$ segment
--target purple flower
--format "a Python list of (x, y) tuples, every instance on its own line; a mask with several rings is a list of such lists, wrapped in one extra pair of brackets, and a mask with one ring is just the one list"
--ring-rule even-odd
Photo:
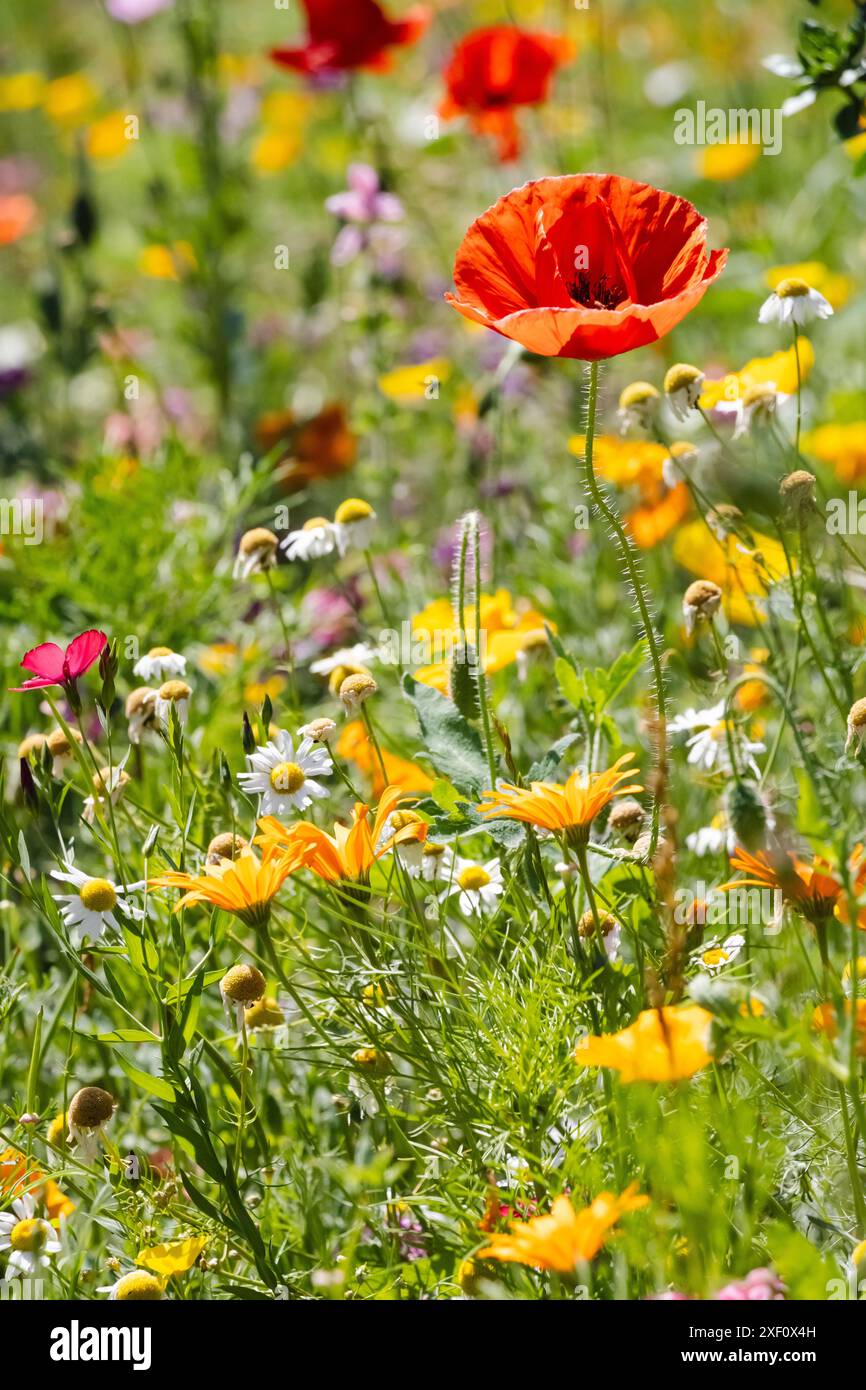
[(172, 6), (175, 0), (106, 0), (106, 7), (110, 16), (120, 22), (127, 24), (137, 24)]
[(327, 210), (342, 220), (345, 225), (338, 232), (331, 253), (331, 262), (336, 266), (345, 266), (369, 246), (376, 254), (381, 274), (395, 273), (396, 256), (402, 246), (402, 234), (392, 227), (383, 226), (401, 221), (404, 215), (402, 203), (395, 195), (382, 191), (378, 173), (369, 165), (354, 162), (348, 169), (348, 189), (327, 199), (325, 205)]

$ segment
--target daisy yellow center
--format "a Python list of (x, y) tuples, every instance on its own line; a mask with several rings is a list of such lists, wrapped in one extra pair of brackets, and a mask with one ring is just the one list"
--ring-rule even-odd
[(115, 888), (107, 879), (90, 879), (80, 888), (80, 898), (85, 908), (90, 911), (101, 912), (111, 911), (117, 904), (117, 896)]
[(710, 966), (720, 965), (729, 959), (727, 952), (721, 947), (712, 948), (705, 952), (702, 958), (705, 965)]
[(150, 649), (148, 656), (152, 658), (160, 658), (172, 655), (171, 649), (163, 646), (158, 646)]
[(365, 500), (353, 498), (346, 500), (339, 505), (335, 514), (335, 522), (345, 525), (370, 518), (373, 513), (372, 508)]
[(293, 794), (301, 788), (305, 780), (305, 774), (303, 770), (296, 762), (280, 762), (272, 771), (270, 775), (270, 784), (275, 791)]
[(804, 280), (794, 277), (782, 280), (776, 287), (775, 292), (778, 298), (802, 297), (809, 293), (809, 286)]
[(479, 890), (491, 883), (491, 877), (485, 869), (479, 866), (469, 866), (460, 872), (457, 880), (461, 890)]
[(45, 1245), (48, 1234), (46, 1223), (38, 1219), (28, 1218), (17, 1223), (10, 1233), (10, 1240), (11, 1248), (16, 1251), (32, 1253), (38, 1252)]
[(151, 1274), (134, 1272), (123, 1277), (116, 1286), (115, 1297), (117, 1301), (159, 1301), (162, 1297), (162, 1288), (157, 1278)]
[(327, 528), (329, 524), (328, 520), (323, 517), (315, 517), (306, 521), (302, 528), (305, 531), (317, 530)]

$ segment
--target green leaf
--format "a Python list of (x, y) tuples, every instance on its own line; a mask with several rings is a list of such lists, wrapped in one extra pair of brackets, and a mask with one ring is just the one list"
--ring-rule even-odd
[(563, 695), (576, 709), (580, 709), (587, 699), (587, 692), (585, 683), (572, 664), (565, 656), (559, 656), (554, 663), (554, 672)]
[[(107, 1044), (130, 1043), (139, 1043), (143, 1042), (152, 1043), (161, 1041), (158, 1036), (144, 1029), (124, 1028), (101, 1034), (96, 1035), (96, 1041)], [(92, 1036), (86, 1033), (81, 1036)]]
[(416, 681), (407, 673), (403, 679), (403, 692), (415, 709), (425, 747), (437, 771), (459, 790), (475, 796), (489, 784), (490, 777), (483, 752), (480, 736), (467, 722), (453, 703), (435, 690)]
[(115, 1056), (122, 1068), (132, 1082), (150, 1094), (164, 1101), (174, 1102), (176, 1095), (175, 1089), (163, 1078), (154, 1076), (137, 1068), (126, 1058), (122, 1052), (118, 1051)]
[(838, 1266), (824, 1259), (814, 1245), (801, 1233), (778, 1222), (770, 1228), (767, 1241), (773, 1264), (787, 1287), (789, 1299), (826, 1301), (828, 1294), (828, 1285), (840, 1277)]

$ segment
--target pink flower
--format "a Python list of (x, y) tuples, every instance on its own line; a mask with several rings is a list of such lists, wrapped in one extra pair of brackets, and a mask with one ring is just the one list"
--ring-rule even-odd
[(108, 640), (106, 634), (99, 630), (89, 629), (76, 636), (67, 646), (65, 652), (54, 643), (44, 643), (26, 653), (20, 664), (25, 670), (34, 672), (34, 676), (23, 683), (21, 687), (10, 688), (15, 692), (57, 685), (62, 685), (68, 688), (97, 661)]
[(756, 1268), (748, 1273), (742, 1281), (735, 1281), (721, 1289), (715, 1296), (715, 1301), (781, 1301), (785, 1299), (786, 1287), (772, 1270), (767, 1268)]

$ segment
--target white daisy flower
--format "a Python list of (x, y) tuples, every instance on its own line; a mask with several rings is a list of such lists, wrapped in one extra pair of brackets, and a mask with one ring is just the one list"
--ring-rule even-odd
[(125, 706), (125, 712), (128, 723), (128, 736), (131, 744), (140, 744), (143, 731), (155, 729), (156, 713), (157, 691), (147, 686), (134, 688), (127, 698)]
[(779, 407), (790, 398), (789, 394), (779, 391), (774, 381), (749, 386), (737, 400), (721, 400), (715, 407), (716, 412), (724, 416), (732, 416), (734, 421), (733, 439), (737, 439), (747, 434), (754, 422), (766, 422), (773, 418)]
[(114, 766), (109, 772), (106, 768), (93, 776), (94, 793), (85, 799), (82, 811), (82, 819), (88, 824), (93, 824), (98, 806), (102, 811), (105, 807), (108, 798), (112, 806), (116, 806), (121, 798), (125, 788), (131, 779), (121, 766)]
[(245, 580), (258, 573), (264, 572), (276, 565), (278, 542), (277, 536), (266, 527), (254, 527), (244, 533), (241, 537), (233, 569), (233, 578)]
[(338, 544), (334, 525), (325, 518), (315, 517), (305, 522), (302, 528), (290, 532), (280, 543), (280, 547), (285, 553), (288, 560), (311, 560), (321, 558), (333, 552)]
[(793, 277), (781, 280), (773, 292), (764, 302), (759, 312), (759, 323), (764, 324), (775, 322), (780, 324), (791, 323), (801, 328), (817, 318), (825, 319), (833, 315), (833, 310), (826, 298), (800, 278)]
[(736, 847), (737, 842), (734, 832), (723, 824), (720, 817), (716, 817), (711, 824), (700, 828), (686, 837), (686, 844), (688, 849), (699, 857), (703, 857), (724, 852), (732, 853)]
[(329, 675), (336, 669), (343, 666), (352, 667), (364, 667), (371, 661), (379, 658), (379, 653), (377, 648), (365, 643), (358, 643), (350, 647), (340, 648), (328, 656), (317, 660), (311, 664), (309, 669), (312, 674), (323, 676)]
[(621, 434), (626, 434), (632, 426), (648, 430), (655, 415), (660, 397), (657, 388), (645, 381), (635, 381), (624, 388), (619, 398), (618, 413)]
[[(421, 851), (420, 867), (413, 870), (410, 864), (410, 873), (425, 882), (433, 882), (439, 880), (451, 880), (454, 872), (455, 856), (447, 846), (425, 840), (419, 847)], [(410, 849), (412, 845), (405, 845), (402, 849)]]
[(17, 1277), (35, 1275), (39, 1269), (50, 1265), (49, 1257), (60, 1251), (61, 1243), (54, 1228), (45, 1220), (35, 1217), (35, 1202), (29, 1193), (11, 1202), (11, 1210), (0, 1213), (0, 1250), (10, 1250), (5, 1278), (8, 1282)]
[(732, 771), (728, 746), (728, 732), (729, 728), (738, 759), (745, 759), (749, 768), (759, 777), (760, 772), (755, 763), (753, 754), (765, 752), (765, 744), (747, 739), (732, 723), (724, 718), (725, 702), (721, 701), (714, 706), (702, 711), (691, 709), (672, 720), (669, 726), (670, 733), (695, 730), (686, 742), (689, 764), (710, 771), (716, 768), (727, 773)]
[(246, 792), (261, 796), (260, 814), (282, 816), (291, 810), (305, 810), (313, 801), (327, 797), (328, 791), (315, 779), (332, 774), (333, 765), (326, 748), (305, 736), (296, 747), (288, 731), (280, 730), (274, 739), (247, 756), (248, 771), (240, 774), (237, 780)]
[(169, 722), (170, 712), (173, 706), (182, 727), (186, 725), (189, 712), (189, 704), (192, 692), (188, 684), (180, 679), (170, 679), (162, 684), (156, 692), (154, 707), (155, 719), (167, 729)]
[(167, 1298), (161, 1280), (155, 1275), (142, 1270), (134, 1270), (118, 1278), (114, 1284), (97, 1287), (96, 1292), (107, 1295), (109, 1301), (163, 1301)]
[(148, 653), (137, 661), (133, 667), (133, 673), (142, 679), (145, 684), (160, 684), (173, 677), (185, 675), (186, 665), (186, 658), (164, 646), (158, 646), (150, 649)]
[(99, 941), (107, 927), (120, 928), (118, 912), (140, 921), (144, 911), (129, 901), (128, 895), (143, 888), (143, 883), (132, 884), (121, 889), (108, 879), (89, 876), (75, 868), (70, 856), (61, 870), (51, 870), (51, 878), (74, 885), (76, 892), (69, 894), (56, 894), (55, 899), (61, 906), (61, 917), (74, 945), (80, 945), (85, 938), (93, 942)]
[(664, 381), (664, 389), (668, 405), (679, 422), (686, 422), (697, 406), (703, 387), (705, 375), (699, 368), (687, 363), (677, 363), (667, 370)]
[(327, 744), (331, 742), (336, 735), (338, 727), (335, 721), (329, 718), (323, 717), (312, 720), (299, 728), (298, 733), (303, 737), (311, 739), (314, 743)]
[(716, 942), (702, 950), (699, 955), (699, 961), (705, 971), (711, 975), (715, 974), (732, 962), (740, 952), (745, 944), (745, 938), (739, 934), (734, 934), (726, 939), (723, 943)]
[(368, 549), (374, 533), (377, 517), (371, 506), (364, 499), (351, 498), (340, 504), (335, 514), (334, 527), (338, 551), (342, 557), (351, 548), (362, 550)]
[(455, 860), (452, 879), (448, 888), (439, 895), (439, 901), (443, 902), (453, 895), (458, 894), (458, 907), (464, 915), (469, 916), (486, 908), (493, 908), (503, 890), (501, 865), (495, 857), (483, 865), (467, 860)]

